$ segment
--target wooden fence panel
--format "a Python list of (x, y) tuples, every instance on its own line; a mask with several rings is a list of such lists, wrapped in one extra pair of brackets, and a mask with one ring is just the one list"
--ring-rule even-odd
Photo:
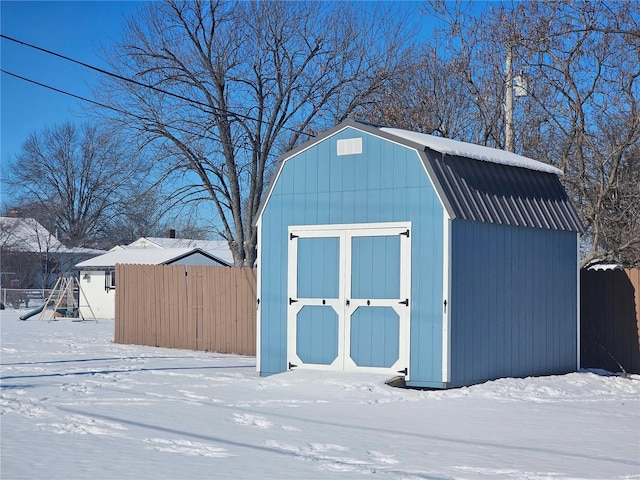
[(243, 355), (256, 355), (256, 348), (257, 326), (256, 318), (257, 304), (257, 279), (255, 269), (243, 268), (241, 269), (235, 269), (236, 279), (236, 291), (239, 293), (236, 301), (236, 310), (238, 314), (236, 318), (236, 327), (238, 330), (238, 345), (244, 347), (236, 353)]
[[(232, 277), (230, 276), (216, 278), (218, 290), (220, 293), (220, 307), (218, 311), (220, 318), (224, 318), (227, 312), (231, 311), (232, 307)], [(227, 351), (230, 347), (233, 341), (232, 334), (231, 322), (226, 321), (216, 324), (221, 327), (219, 330), (219, 334), (215, 341), (214, 349), (217, 351)]]
[[(124, 319), (126, 315), (124, 311), (124, 306), (127, 302), (127, 292), (122, 291), (120, 295), (115, 295), (115, 317), (116, 321), (114, 323), (114, 343), (124, 343), (124, 334), (123, 321), (119, 321), (116, 319)], [(126, 270), (121, 269), (117, 264), (115, 273), (119, 283), (126, 283)]]
[(581, 367), (586, 368), (598, 368), (618, 372), (622, 368), (629, 373), (640, 373), (640, 269), (617, 270), (582, 270), (581, 275)]
[(256, 355), (256, 269), (196, 266), (116, 265), (116, 313), (114, 341), (118, 343), (148, 345), (249, 355)]
[(154, 293), (161, 297), (161, 310), (158, 314), (159, 318), (159, 327), (157, 346), (180, 348), (191, 348), (193, 343), (189, 327), (186, 307), (188, 303), (187, 293), (185, 286), (185, 268), (181, 265), (173, 265), (169, 266), (155, 266), (155, 275), (162, 278), (162, 283)]

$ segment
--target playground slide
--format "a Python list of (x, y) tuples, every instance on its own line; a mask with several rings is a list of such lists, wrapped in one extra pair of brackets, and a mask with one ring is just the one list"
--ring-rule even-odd
[(46, 302), (36, 308), (27, 312), (22, 315), (19, 316), (20, 320), (26, 320), (29, 318), (42, 312), (46, 305)]

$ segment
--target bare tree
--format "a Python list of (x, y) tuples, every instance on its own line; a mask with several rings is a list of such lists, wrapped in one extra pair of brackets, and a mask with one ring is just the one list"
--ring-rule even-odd
[[(412, 64), (403, 70), (407, 73), (394, 86), (379, 97), (375, 108), (369, 108), (365, 114), (374, 118), (379, 122), (498, 148), (504, 148), (507, 143), (505, 132), (505, 99), (507, 83), (505, 61), (508, 51), (515, 59), (512, 70), (517, 71), (520, 67), (519, 59), (522, 54), (523, 23), (518, 17), (519, 11), (510, 16), (502, 5), (488, 6), (481, 15), (473, 2), (433, 0), (426, 3), (423, 13), (437, 20), (432, 40), (422, 47), (420, 55), (412, 58)], [(513, 8), (524, 9), (525, 5), (519, 5)]]
[(13, 191), (15, 204), (31, 205), (31, 211), (38, 211), (37, 219), (42, 219), (44, 225), (57, 235), (58, 239), (68, 246), (94, 246), (100, 244), (106, 227), (128, 202), (134, 201), (136, 190), (142, 189), (145, 172), (144, 165), (133, 155), (127, 154), (124, 144), (117, 136), (87, 124), (78, 127), (67, 123), (30, 135), (24, 143), (20, 152), (10, 167), (10, 174), (5, 176)]
[(474, 97), (465, 84), (460, 81), (459, 68), (455, 61), (448, 61), (439, 56), (436, 46), (427, 46), (391, 83), (370, 102), (357, 108), (357, 115), (374, 123), (390, 125), (424, 133), (439, 135), (449, 138), (471, 140), (476, 137), (478, 127), (474, 110), (468, 107), (474, 101)]
[[(640, 3), (630, 0), (611, 2), (605, 0), (548, 2), (537, 1), (491, 4), (479, 8), (479, 4), (433, 0), (424, 9), (440, 21), (433, 47), (426, 49), (421, 61), (413, 66), (419, 73), (405, 76), (403, 88), (393, 89), (380, 101), (378, 120), (448, 137), (501, 148), (509, 146), (505, 102), (515, 75), (526, 78), (525, 96), (513, 98), (514, 148), (517, 152), (557, 166), (564, 171), (563, 182), (573, 197), (586, 227), (591, 248), (583, 257), (583, 265), (594, 260), (638, 264), (640, 245), (640, 201), (638, 147), (640, 140)], [(505, 67), (508, 58), (511, 64), (510, 72)]]
[(166, 229), (165, 218), (167, 213), (163, 207), (164, 197), (157, 185), (153, 185), (142, 191), (132, 186), (126, 196), (133, 200), (121, 204), (109, 223), (105, 225), (102, 236), (103, 240), (97, 245), (101, 248), (109, 249), (116, 245), (128, 244), (141, 237), (156, 236), (163, 236)]
[[(464, 101), (466, 105), (466, 116), (470, 123), (464, 132), (463, 140), (504, 149), (506, 143), (504, 106), (506, 83), (505, 61), (509, 53), (517, 58), (517, 52), (521, 38), (521, 23), (517, 14), (509, 15), (505, 13), (505, 7), (489, 5), (480, 13), (474, 9), (474, 2), (431, 0), (425, 7), (425, 12), (439, 20), (439, 26), (434, 33), (434, 42), (450, 73), (458, 84), (455, 89), (464, 93)], [(444, 97), (439, 101), (448, 103), (452, 101)], [(512, 68), (519, 68), (515, 64)]]
[(559, 165), (565, 172), (564, 183), (575, 197), (592, 244), (592, 251), (583, 260), (583, 265), (592, 261), (621, 261), (631, 265), (639, 263), (640, 229), (637, 220), (640, 202), (640, 164), (638, 155), (640, 140), (640, 5), (633, 1), (593, 1), (589, 2), (535, 3), (534, 18), (539, 19), (525, 47), (528, 51), (525, 67), (535, 81), (532, 100), (544, 114), (546, 151), (540, 158)]
[(603, 197), (602, 208), (605, 213), (598, 218), (601, 223), (598, 256), (605, 260), (613, 259), (631, 267), (640, 268), (640, 145), (636, 145), (623, 155), (620, 162), (616, 183), (607, 189), (607, 194)]
[(153, 4), (129, 23), (123, 41), (111, 53), (112, 66), (122, 78), (111, 78), (100, 90), (106, 101), (127, 113), (119, 118), (122, 128), (132, 129), (146, 145), (155, 148), (155, 156), (164, 166), (166, 179), (179, 178), (182, 186), (172, 196), (175, 204), (209, 202), (216, 217), (217, 233), (228, 241), (237, 266), (252, 266), (256, 258), (257, 231), (254, 222), (277, 156), (323, 129), (342, 120), (384, 88), (402, 66), (407, 36), (412, 33), (406, 18), (391, 10), (392, 6), (337, 2), (293, 2), (185, 1), (172, 0)]

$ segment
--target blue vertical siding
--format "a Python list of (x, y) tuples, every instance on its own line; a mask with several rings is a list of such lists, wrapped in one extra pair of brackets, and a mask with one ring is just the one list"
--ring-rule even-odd
[[(441, 382), (442, 338), (443, 210), (416, 152), (405, 147), (355, 129), (347, 128), (288, 159), (283, 166), (261, 218), (262, 241), (258, 252), (262, 261), (261, 284), (260, 374), (267, 375), (286, 371), (287, 229), (289, 225), (339, 224), (405, 221), (412, 221), (412, 282), (410, 375), (412, 379), (425, 382)], [(363, 154), (337, 156), (336, 140), (355, 137), (363, 138)]]
[(338, 298), (339, 282), (339, 239), (334, 237), (326, 238), (299, 238), (298, 245), (297, 297), (306, 298)]
[(297, 355), (306, 363), (329, 365), (335, 360), (338, 354), (338, 316), (333, 308), (326, 306), (304, 306), (297, 315), (296, 324), (296, 330), (297, 334), (296, 343)]
[[(444, 249), (443, 228), (444, 211), (430, 188), (423, 188), (416, 192), (411, 192), (408, 198), (409, 212), (416, 212), (421, 221), (413, 225), (412, 238), (412, 293), (410, 355), (410, 386), (437, 386), (442, 380), (442, 356), (443, 352), (442, 337), (443, 297), (443, 253)], [(416, 322), (415, 312), (420, 312)]]
[(399, 358), (399, 316), (391, 307), (368, 307), (360, 306), (352, 316), (350, 340), (351, 344), (351, 356), (357, 366), (376, 367), (391, 367)]
[(576, 233), (499, 225), (479, 222), (456, 220), (452, 222), (452, 289), (450, 302), (451, 334), (451, 386), (475, 383), (503, 376), (517, 377), (530, 375), (563, 373), (576, 370), (577, 346), (577, 268)]
[(400, 238), (397, 234), (393, 236), (363, 237), (353, 237), (352, 242), (352, 274), (351, 297), (360, 299), (375, 298), (379, 299), (400, 298)]

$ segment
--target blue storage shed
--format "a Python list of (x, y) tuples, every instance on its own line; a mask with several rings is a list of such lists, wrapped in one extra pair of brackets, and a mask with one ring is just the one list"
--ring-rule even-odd
[(494, 378), (565, 373), (579, 368), (578, 247), (582, 224), (558, 177), (562, 172), (554, 167), (508, 152), (394, 128), (381, 127), (348, 120), (283, 156), (258, 215), (258, 320), (257, 359), (260, 375), (270, 375), (296, 368), (371, 371), (405, 376), (407, 386), (445, 388), (474, 384)]

